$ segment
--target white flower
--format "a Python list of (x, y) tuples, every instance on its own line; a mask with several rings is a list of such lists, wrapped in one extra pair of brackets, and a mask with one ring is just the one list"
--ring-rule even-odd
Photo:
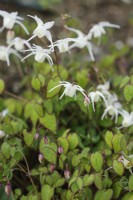
[(8, 30), (6, 36), (6, 40), (7, 44), (10, 44), (11, 40), (13, 40), (15, 37), (15, 32), (12, 30)]
[(104, 35), (106, 32), (104, 28), (106, 27), (119, 28), (121, 27), (118, 25), (112, 24), (108, 22), (101, 22), (97, 24), (92, 27), (89, 32), (87, 36), (87, 38), (91, 40), (93, 38), (91, 37), (98, 38), (102, 36), (103, 33)]
[[(69, 46), (69, 42), (73, 42), (77, 41), (73, 38), (64, 38), (66, 39), (61, 39), (56, 41), (56, 42), (53, 43), (53, 47), (58, 47), (60, 53), (69, 52), (69, 48), (70, 50)], [(49, 46), (52, 48), (52, 45)]]
[(86, 99), (88, 99), (89, 102), (89, 99), (85, 93), (85, 90), (81, 87), (78, 85), (74, 83), (72, 83), (65, 81), (60, 81), (60, 83), (56, 86), (52, 88), (49, 92), (50, 92), (55, 89), (61, 86), (63, 86), (65, 89), (60, 98), (58, 99), (60, 99), (65, 95), (71, 97), (75, 97), (76, 100), (76, 91), (80, 91)]
[(53, 66), (53, 61), (51, 57), (48, 55), (52, 52), (51, 51), (50, 49), (44, 49), (40, 46), (36, 45), (32, 45), (34, 46), (30, 49), (21, 51), (24, 52), (31, 51), (31, 53), (26, 56), (22, 59), (22, 61), (29, 57), (33, 55), (35, 55), (35, 61), (39, 62), (40, 63), (44, 62), (45, 59), (47, 59), (53, 71), (52, 64)]
[(31, 47), (30, 43), (26, 40), (19, 37), (18, 37), (14, 38), (14, 39), (10, 41), (9, 47), (14, 46), (17, 51), (20, 51), (25, 49), (24, 45), (25, 45), (29, 48), (31, 48)]
[(4, 109), (1, 113), (0, 111), (0, 115), (3, 119), (9, 112), (8, 109)]
[(111, 119), (115, 118), (115, 123), (117, 123), (118, 115), (121, 114), (122, 105), (117, 101), (118, 99), (117, 95), (115, 94), (111, 95), (110, 93), (109, 99), (107, 99), (106, 98), (107, 104), (106, 108), (101, 118), (103, 121), (103, 118), (107, 115), (105, 114), (109, 114), (111, 117)]
[(124, 128), (125, 127), (126, 128), (132, 125), (133, 125), (133, 112), (129, 113), (127, 111), (123, 110), (121, 112), (122, 117), (123, 115), (122, 126), (119, 128)]
[(94, 103), (99, 101), (100, 99), (101, 98), (102, 98), (106, 106), (107, 106), (107, 102), (104, 96), (101, 92), (97, 91), (95, 92), (90, 92), (88, 96), (91, 100), (93, 109), (95, 111)]
[(46, 37), (51, 43), (52, 45), (52, 36), (49, 30), (47, 29), (49, 29), (54, 25), (54, 21), (48, 22), (44, 24), (42, 20), (36, 16), (27, 15), (30, 17), (34, 19), (35, 19), (35, 20), (37, 23), (37, 27), (33, 32), (33, 36), (27, 40), (29, 41), (36, 37), (37, 36), (38, 38), (42, 38), (42, 37), (46, 36)]
[(132, 162), (131, 161), (132, 157), (133, 159), (133, 155), (126, 156), (128, 157), (126, 159), (122, 154), (118, 159), (118, 161), (123, 163), (124, 166), (127, 170), (128, 168), (132, 175), (132, 170), (131, 169), (133, 166)]
[(94, 61), (95, 60), (92, 52), (92, 46), (90, 42), (91, 41), (88, 41), (87, 35), (86, 35), (79, 30), (65, 26), (65, 28), (66, 28), (71, 31), (75, 32), (78, 36), (79, 37), (75, 38), (75, 40), (74, 44), (70, 45), (69, 49), (71, 49), (75, 47), (77, 47), (81, 49), (85, 47), (87, 47), (88, 50), (92, 61)]
[(5, 132), (1, 130), (0, 131), (0, 139), (1, 139), (5, 136)]
[(10, 48), (7, 46), (0, 46), (0, 60), (2, 61), (6, 61), (8, 66), (10, 65), (9, 55), (12, 54), (16, 55), (17, 57), (21, 59), (22, 58), (20, 54), (18, 54), (18, 52), (14, 49)]
[(97, 89), (101, 90), (103, 94), (106, 90), (107, 92), (110, 88), (110, 84), (108, 80), (107, 82), (104, 83), (106, 84), (99, 84), (97, 87)]
[(13, 28), (15, 24), (15, 23), (20, 25), (24, 30), (27, 34), (29, 34), (28, 30), (26, 28), (20, 21), (24, 19), (22, 18), (16, 15), (18, 15), (18, 12), (13, 12), (9, 13), (5, 11), (0, 10), (0, 16), (4, 17), (3, 18), (3, 25), (1, 29), (1, 33), (4, 29), (4, 28), (9, 29), (13, 29)]

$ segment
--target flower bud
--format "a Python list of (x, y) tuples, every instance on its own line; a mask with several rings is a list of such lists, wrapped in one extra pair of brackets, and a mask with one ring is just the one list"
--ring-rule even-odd
[(66, 179), (69, 179), (70, 177), (70, 172), (68, 168), (68, 165), (66, 165), (66, 170), (64, 171), (64, 175)]
[(47, 144), (48, 144), (48, 140), (47, 136), (44, 136), (44, 143)]
[(52, 174), (55, 168), (55, 165), (54, 164), (50, 164), (50, 171)]
[(11, 193), (11, 186), (10, 182), (7, 182), (6, 186), (5, 187), (5, 192), (9, 197)]
[(5, 132), (1, 130), (0, 131), (0, 139), (1, 139), (5, 136)]
[(44, 159), (44, 157), (42, 153), (41, 153), (38, 155), (38, 159), (40, 163), (42, 163)]
[(58, 149), (58, 153), (61, 154), (65, 151), (63, 149), (62, 146), (59, 146)]
[(89, 104), (90, 102), (88, 99), (88, 98), (85, 97), (84, 100), (84, 104), (86, 108)]
[(35, 133), (34, 138), (36, 140), (38, 140), (40, 135), (38, 134), (40, 133)]

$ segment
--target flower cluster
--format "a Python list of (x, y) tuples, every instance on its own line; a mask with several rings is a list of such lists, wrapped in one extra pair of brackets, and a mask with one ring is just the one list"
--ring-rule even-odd
[[(7, 36), (7, 46), (0, 46), (0, 61), (6, 61), (8, 66), (10, 65), (9, 54), (13, 54), (19, 58), (23, 61), (29, 57), (33, 55), (35, 60), (36, 61), (41, 63), (47, 60), (50, 65), (53, 71), (53, 60), (51, 54), (56, 50), (54, 49), (58, 47), (59, 53), (69, 52), (75, 47), (81, 49), (85, 47), (87, 48), (90, 55), (91, 60), (94, 61), (95, 59), (93, 54), (93, 50), (92, 39), (95, 38), (101, 38), (102, 35), (106, 33), (105, 27), (109, 27), (116, 28), (120, 28), (120, 26), (107, 22), (101, 22), (92, 26), (92, 27), (86, 35), (81, 31), (71, 27), (65, 26), (66, 29), (75, 33), (78, 37), (70, 38), (64, 38), (53, 42), (52, 35), (50, 31), (54, 24), (54, 21), (44, 23), (41, 19), (36, 16), (27, 15), (36, 21), (37, 26), (33, 32), (33, 35), (27, 40), (19, 37), (15, 37), (14, 32), (10, 29), (13, 29), (14, 25), (17, 24), (21, 26), (28, 35), (28, 31), (22, 23), (23, 18), (19, 17), (17, 12), (9, 13), (5, 11), (0, 11), (0, 14), (3, 18), (3, 25), (1, 29), (2, 32), (5, 28), (8, 29)], [(60, 98), (60, 99), (65, 95), (71, 97), (76, 97), (76, 93), (77, 91), (81, 92), (84, 97), (84, 101), (85, 105), (92, 103), (93, 110), (95, 111), (95, 104), (102, 99), (104, 103), (104, 107), (105, 109), (101, 118), (102, 119), (109, 116), (113, 119), (115, 119), (115, 123), (117, 123), (119, 114), (123, 117), (122, 124), (120, 128), (132, 126), (133, 122), (133, 112), (129, 113), (123, 109), (121, 104), (118, 100), (117, 94), (112, 94), (109, 90), (109, 81), (102, 85), (98, 85), (96, 91), (89, 92), (88, 96), (83, 88), (76, 84), (65, 81), (60, 81), (60, 83), (49, 91), (50, 92), (58, 87), (62, 86), (65, 88)], [(32, 45), (28, 42), (36, 37), (41, 38), (46, 37), (50, 44), (45, 48), (35, 44)], [(18, 51), (25, 53), (26, 52), (31, 52), (23, 58)], [(26, 46), (29, 49), (25, 49)]]
[[(3, 25), (1, 29), (1, 33), (5, 28), (9, 30), (7, 34), (7, 42), (8, 46), (0, 46), (3, 50), (4, 51), (1, 50), (0, 56), (0, 60), (2, 61), (6, 61), (9, 67), (10, 63), (9, 60), (9, 56), (11, 53), (15, 55), (20, 58), (21, 58), (20, 54), (16, 51), (19, 51), (24, 52), (31, 51), (31, 53), (23, 58), (22, 61), (32, 55), (35, 55), (35, 60), (40, 63), (45, 61), (46, 58), (51, 66), (53, 63), (51, 56), (49, 55), (51, 54), (56, 50), (53, 48), (57, 47), (59, 49), (59, 53), (70, 52), (70, 50), (76, 47), (81, 49), (85, 47), (89, 50), (90, 57), (93, 62), (95, 59), (93, 53), (92, 43), (91, 41), (93, 37), (95, 38), (99, 38), (104, 34), (106, 33), (105, 28), (106, 27), (118, 28), (121, 26), (113, 24), (112, 24), (108, 22), (101, 22), (95, 25), (89, 30), (88, 34), (85, 34), (81, 31), (74, 28), (71, 28), (67, 26), (65, 26), (66, 29), (75, 33), (76, 33), (77, 37), (75, 38), (66, 38), (58, 40), (54, 42), (53, 42), (51, 33), (49, 29), (53, 28), (54, 22), (54, 21), (43, 23), (43, 21), (39, 18), (37, 16), (33, 16), (29, 15), (28, 16), (32, 18), (36, 21), (37, 25), (37, 26), (33, 32), (33, 35), (28, 39), (27, 40), (19, 37), (14, 37), (14, 35), (11, 31), (12, 28), (13, 30), (14, 25), (17, 24), (21, 26), (27, 34), (29, 34), (28, 30), (26, 28), (22, 23), (23, 18), (18, 16), (18, 12), (13, 12), (9, 13), (5, 11), (0, 11), (0, 16), (4, 17), (3, 18)], [(41, 38), (46, 37), (47, 39), (51, 44), (46, 48), (36, 45), (30, 45), (29, 41), (30, 41), (36, 37)], [(28, 50), (24, 50), (26, 45), (29, 49)]]

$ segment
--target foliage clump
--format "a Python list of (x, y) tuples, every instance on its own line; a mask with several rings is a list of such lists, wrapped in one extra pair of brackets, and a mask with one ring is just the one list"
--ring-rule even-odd
[[(124, 56), (129, 50), (125, 45), (118, 51), (117, 47), (109, 41), (108, 50), (108, 55), (105, 55), (102, 47), (96, 46), (97, 40), (106, 44), (107, 38), (105, 30), (108, 27), (119, 28), (119, 26), (106, 22), (101, 22), (91, 28), (87, 35), (82, 32), (69, 26), (73, 22), (67, 19), (65, 27), (68, 35), (68, 38), (58, 40), (54, 42), (50, 30), (55, 22), (42, 23), (44, 22), (36, 16), (30, 16), (37, 21), (37, 27), (33, 32), (33, 36), (30, 40), (36, 37), (40, 38), (39, 42), (44, 45), (43, 47), (38, 45), (31, 45), (28, 39), (14, 38), (15, 31), (7, 30), (7, 46), (3, 46), (0, 56), (0, 60), (8, 64), (13, 63), (14, 65), (6, 69), (9, 71), (16, 66), (19, 78), (19, 87), (15, 93), (15, 85), (11, 83), (12, 90), (8, 92), (8, 86), (5, 80), (1, 76), (0, 83), (0, 140), (1, 144), (0, 151), (0, 180), (1, 184), (0, 195), (2, 199), (19, 200), (47, 200), (54, 199), (71, 200), (80, 200), (84, 199), (95, 200), (105, 200), (118, 199), (127, 200), (133, 198), (133, 178), (132, 171), (133, 155), (132, 128), (133, 120), (132, 103), (133, 95), (132, 91), (133, 87), (133, 78), (130, 71), (128, 76), (117, 70), (116, 65), (116, 61)], [(3, 18), (3, 29), (10, 29), (9, 16), (8, 12), (1, 11), (0, 14)], [(27, 62), (19, 62), (14, 56), (9, 63), (9, 54), (14, 54), (23, 61), (27, 59)], [(10, 18), (13, 27), (15, 26), (16, 18)], [(25, 35), (20, 29), (16, 29), (16, 34)], [(18, 16), (16, 12), (10, 16)], [(62, 54), (64, 52), (64, 58), (61, 62)], [(27, 58), (34, 55), (34, 59)], [(114, 32), (110, 32), (111, 38)], [(79, 52), (74, 48), (80, 48)], [(103, 50), (104, 56), (100, 55)], [(25, 55), (26, 52), (30, 52), (30, 54)], [(28, 33), (24, 25), (23, 28)], [(48, 42), (47, 49), (45, 43)], [(29, 48), (25, 50), (25, 45)]]

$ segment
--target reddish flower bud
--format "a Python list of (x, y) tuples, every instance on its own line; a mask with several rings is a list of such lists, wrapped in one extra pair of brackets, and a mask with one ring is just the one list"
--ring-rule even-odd
[(38, 140), (40, 135), (38, 134), (40, 133), (35, 133), (34, 138), (36, 140)]
[(44, 157), (42, 153), (41, 153), (38, 155), (38, 159), (40, 163), (42, 163), (44, 159)]
[(55, 168), (55, 165), (54, 164), (50, 164), (50, 171), (52, 174)]
[(64, 171), (64, 175), (66, 179), (69, 179), (70, 177), (70, 172), (68, 168), (68, 165), (66, 165), (66, 170)]
[(9, 197), (11, 193), (11, 186), (10, 182), (7, 182), (6, 186), (5, 187), (5, 192)]
[(47, 144), (48, 144), (48, 140), (47, 136), (44, 136), (44, 143)]
[(63, 149), (62, 146), (59, 146), (58, 149), (58, 153), (61, 154), (65, 151)]

